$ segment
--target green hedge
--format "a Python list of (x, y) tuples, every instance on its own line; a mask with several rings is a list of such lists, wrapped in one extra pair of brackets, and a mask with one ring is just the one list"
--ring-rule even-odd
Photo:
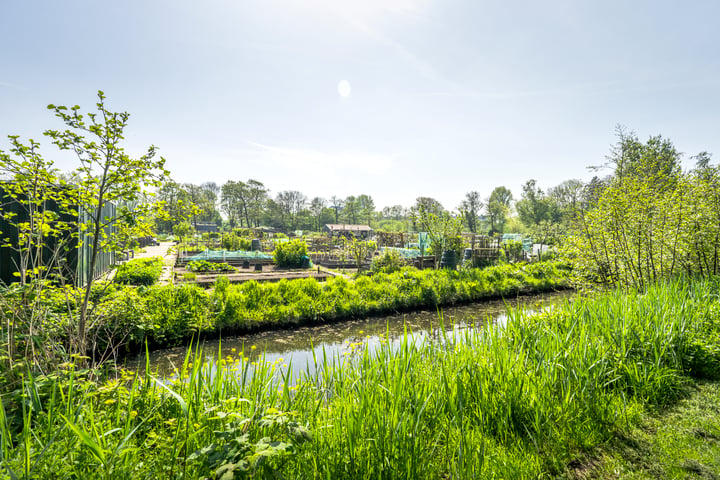
[(566, 287), (567, 270), (560, 263), (540, 263), (527, 265), (501, 265), (484, 269), (473, 269), (461, 271), (403, 269), (394, 273), (360, 277), (354, 281), (335, 276), (322, 284), (314, 279), (284, 280), (274, 283), (260, 283), (251, 281), (240, 284), (231, 284), (221, 277), (211, 293), (195, 285), (169, 286), (155, 286), (147, 289), (141, 294), (144, 304), (141, 309), (148, 316), (147, 339), (158, 345), (176, 345), (198, 332), (215, 334), (220, 331), (238, 333), (260, 329), (361, 317), (369, 315), (483, 300), (496, 297), (544, 291)]
[(162, 272), (163, 261), (161, 257), (146, 258), (134, 259), (118, 266), (114, 281), (120, 284), (142, 286), (147, 286), (152, 285), (158, 281)]
[(307, 257), (307, 245), (304, 240), (297, 239), (276, 244), (275, 249), (273, 254), (275, 263), (280, 267), (298, 268), (302, 266), (303, 261), (303, 257)]

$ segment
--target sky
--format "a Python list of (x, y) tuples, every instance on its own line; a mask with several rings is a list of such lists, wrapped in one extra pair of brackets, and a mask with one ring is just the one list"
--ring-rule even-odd
[(522, 0), (511, 1), (457, 0), (131, 0), (116, 2), (91, 0), (0, 0), (0, 150), (9, 150), (8, 134), (44, 143), (44, 156), (66, 171), (76, 163), (55, 151), (41, 132), (62, 127), (46, 105), (80, 105), (83, 111), (93, 110), (98, 89), (105, 92), (109, 109), (131, 113), (125, 146), (130, 155), (141, 156), (151, 144), (157, 147), (176, 181), (192, 183), (261, 180), (274, 195), (283, 190), (299, 190), (310, 198), (370, 194), (379, 208), (392, 205), (411, 206), (419, 195), (436, 198), (448, 209), (455, 209), (469, 190), (487, 197), (495, 187), (506, 186), (519, 198), (522, 184), (533, 178), (543, 190), (575, 177), (587, 182), (594, 174), (587, 167), (604, 164), (618, 124), (636, 132), (641, 140), (659, 134), (675, 143), (689, 169), (692, 155), (705, 150), (720, 157), (720, 1)]

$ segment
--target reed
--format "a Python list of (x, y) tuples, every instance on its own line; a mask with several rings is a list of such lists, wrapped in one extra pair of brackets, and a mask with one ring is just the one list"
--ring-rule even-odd
[[(414, 341), (409, 335), (371, 351), (358, 343), (350, 355), (331, 357), (323, 353), (314, 358), (315, 367), (293, 379), (283, 361), (251, 363), (242, 352), (208, 363), (198, 348), (188, 353), (174, 378), (157, 379), (147, 367), (142, 375), (121, 370), (101, 380), (69, 363), (49, 377), (26, 376), (23, 387), (6, 398), (0, 411), (0, 460), (10, 478), (221, 478), (270, 478), (279, 473), (285, 478), (535, 478), (562, 473), (569, 462), (633, 424), (645, 408), (674, 402), (694, 376), (717, 371), (720, 361), (715, 342), (720, 331), (719, 280), (673, 281), (649, 287), (645, 292), (611, 292), (592, 298), (577, 298), (541, 315), (512, 311), (506, 324), (449, 333), (434, 341)], [(705, 371), (697, 368), (698, 357), (707, 362)]]

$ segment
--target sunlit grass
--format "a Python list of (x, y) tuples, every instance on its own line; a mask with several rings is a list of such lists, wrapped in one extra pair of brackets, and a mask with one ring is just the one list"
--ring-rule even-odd
[(281, 360), (251, 362), (241, 350), (213, 365), (202, 361), (201, 351), (189, 352), (173, 381), (154, 378), (148, 367), (142, 376), (124, 372), (100, 382), (70, 365), (50, 377), (26, 378), (23, 389), (6, 398), (0, 418), (1, 461), (19, 478), (199, 478), (222, 468), (266, 474), (276, 469), (288, 478), (533, 478), (565, 472), (569, 464), (636, 424), (645, 408), (671, 404), (681, 397), (693, 374), (715, 373), (720, 362), (713, 339), (720, 330), (719, 283), (701, 281), (689, 283), (677, 282), (653, 287), (643, 294), (610, 293), (593, 299), (579, 299), (539, 315), (513, 311), (505, 326), (480, 327), (447, 334), (441, 341), (414, 340), (407, 335), (399, 346), (386, 345), (372, 350), (357, 344), (349, 356), (316, 355), (313, 368), (291, 379), (292, 366)]

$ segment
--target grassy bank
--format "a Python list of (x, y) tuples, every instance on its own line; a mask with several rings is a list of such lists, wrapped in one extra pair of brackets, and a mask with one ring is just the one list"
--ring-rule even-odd
[(320, 373), (292, 382), (283, 363), (251, 365), (241, 357), (225, 360), (220, 368), (186, 361), (179, 379), (162, 384), (149, 375), (134, 377), (130, 374), (98, 384), (69, 364), (53, 376), (26, 378), (24, 387), (5, 399), (0, 428), (2, 461), (19, 478), (197, 478), (225, 474), (234, 479), (250, 473), (259, 477), (279, 472), (286, 478), (530, 478), (573, 473), (571, 467), (638, 423), (643, 411), (676, 402), (697, 377), (718, 378), (720, 370), (720, 280), (670, 283), (653, 287), (643, 294), (612, 293), (592, 299), (581, 299), (541, 315), (512, 314), (506, 327), (484, 327), (433, 343), (414, 344), (407, 339), (399, 349), (382, 348), (371, 353), (360, 345), (353, 357), (316, 359)]
[[(406, 269), (390, 274), (379, 273), (372, 276), (362, 276), (353, 281), (338, 276), (322, 283), (313, 279), (285, 280), (275, 283), (260, 283), (252, 281), (241, 284), (231, 284), (224, 278), (219, 279), (211, 292), (194, 285), (138, 287), (110, 285), (92, 298), (97, 321), (91, 334), (100, 353), (107, 350), (107, 346), (122, 343), (131, 348), (140, 346), (146, 341), (152, 346), (176, 346), (196, 335), (225, 335), (387, 313), (455, 304), (524, 293), (540, 292), (565, 287), (567, 283), (567, 270), (559, 263), (547, 262), (527, 265), (506, 265), (459, 271)], [(59, 320), (49, 325), (55, 330), (49, 336), (59, 338), (72, 328), (66, 325), (68, 305), (76, 305), (79, 298), (72, 290), (55, 291), (47, 300), (48, 309)]]
[(687, 395), (676, 404), (653, 409), (642, 416), (639, 422), (624, 433), (570, 466), (567, 478), (574, 480), (594, 479), (601, 480), (623, 478), (641, 480), (697, 478), (702, 479), (716, 479), (720, 470), (720, 416), (717, 409), (720, 404), (720, 381), (701, 381), (688, 388)]

